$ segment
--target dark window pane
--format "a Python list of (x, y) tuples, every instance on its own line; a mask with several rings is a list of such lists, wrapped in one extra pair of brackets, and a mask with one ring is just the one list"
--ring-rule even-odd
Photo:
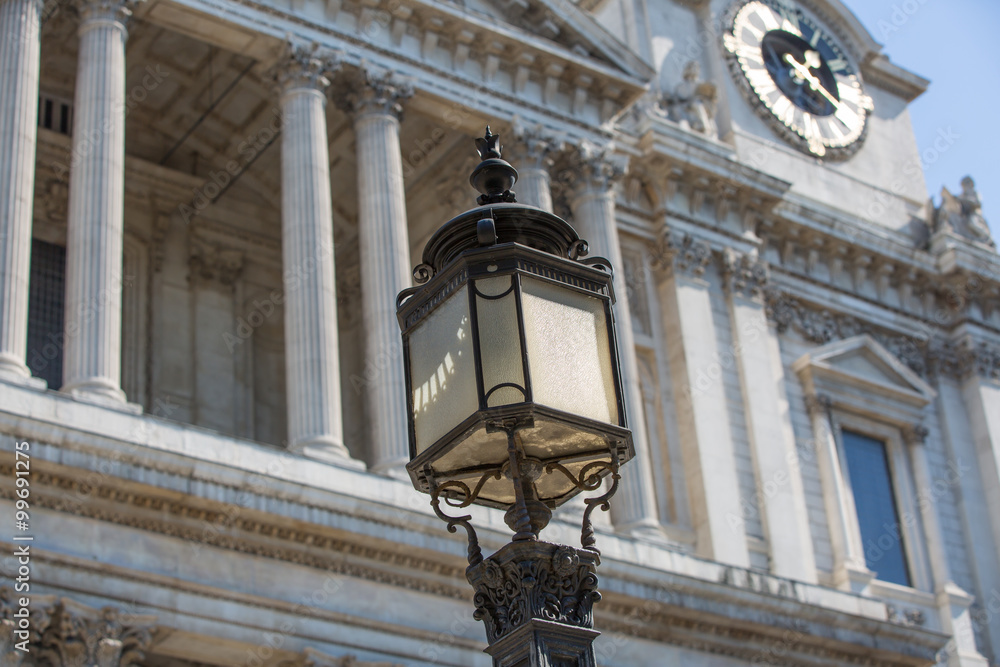
[(60, 246), (33, 239), (31, 252), (28, 325), (27, 363), (33, 375), (46, 380), (50, 389), (60, 389), (62, 382), (64, 336), (63, 332), (66, 250)]
[(843, 440), (849, 476), (859, 521), (867, 568), (877, 572), (878, 579), (910, 587), (910, 578), (906, 563), (902, 532), (894, 496), (885, 444), (881, 441), (857, 433), (843, 431)]

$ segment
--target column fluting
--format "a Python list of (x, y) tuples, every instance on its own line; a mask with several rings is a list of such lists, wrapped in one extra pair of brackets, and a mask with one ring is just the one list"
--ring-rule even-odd
[(26, 355), (29, 287), (29, 272), (37, 131), (37, 118), (40, 66), (40, 25), (42, 4), (41, 0), (0, 0), (0, 90), (4, 91), (0, 101), (0, 377), (22, 381), (31, 375), (25, 361)]
[(120, 387), (124, 198), (125, 66), (126, 22), (131, 13), (125, 2), (113, 0), (82, 0), (79, 4), (80, 17), (78, 66), (74, 107), (74, 124), (70, 176), (67, 241), (64, 390), (82, 398), (124, 401), (126, 397)]
[(311, 456), (349, 459), (343, 436), (331, 189), (326, 115), (326, 90), (330, 82), (324, 75), (333, 69), (334, 63), (313, 56), (310, 51), (294, 48), (278, 74), (283, 125), (281, 151), (282, 185), (282, 241), (289, 448)]

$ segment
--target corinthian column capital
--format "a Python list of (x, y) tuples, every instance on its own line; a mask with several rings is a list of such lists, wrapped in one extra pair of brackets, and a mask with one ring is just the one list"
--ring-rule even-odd
[(507, 148), (511, 156), (510, 161), (520, 169), (547, 169), (552, 165), (554, 154), (565, 149), (564, 140), (551, 131), (540, 124), (528, 125), (523, 123), (519, 118), (515, 118), (511, 129), (514, 140)]
[(73, 5), (79, 17), (81, 29), (97, 25), (112, 25), (126, 28), (132, 13), (132, 9), (140, 0), (74, 0)]
[(615, 154), (613, 143), (597, 144), (585, 139), (568, 152), (566, 181), (570, 187), (573, 199), (589, 194), (606, 194), (612, 192), (614, 187), (624, 176), (628, 165), (627, 157)]
[(390, 116), (401, 122), (403, 113), (403, 103), (414, 94), (413, 85), (409, 80), (393, 72), (362, 63), (360, 68), (351, 72), (338, 81), (339, 94), (335, 96), (336, 105), (356, 119), (371, 115)]
[(732, 294), (738, 294), (748, 299), (761, 301), (769, 279), (768, 265), (757, 257), (749, 254), (740, 253), (731, 248), (726, 248), (720, 258), (720, 267), (724, 280), (724, 288)]
[(318, 44), (314, 43), (308, 45), (289, 42), (277, 64), (272, 69), (272, 75), (282, 96), (295, 89), (309, 89), (325, 92), (331, 82), (329, 76), (341, 68), (341, 55), (336, 52), (327, 52), (320, 49)]

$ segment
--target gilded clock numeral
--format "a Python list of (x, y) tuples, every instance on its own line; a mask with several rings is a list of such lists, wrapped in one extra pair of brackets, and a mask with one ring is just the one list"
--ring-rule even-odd
[(780, 28), (781, 29), (802, 37), (802, 33), (798, 17), (794, 9), (786, 6), (782, 6), (779, 8), (780, 16), (782, 20)]
[(848, 64), (846, 60), (838, 58), (838, 59), (829, 60), (827, 63), (831, 71), (835, 73), (841, 72), (845, 72), (848, 68)]
[(822, 36), (822, 30), (817, 27), (814, 31), (809, 41), (810, 47), (816, 48)]
[(762, 6), (756, 15), (763, 21), (764, 26), (767, 31), (777, 30), (781, 29), (781, 24), (779, 23), (778, 16), (769, 8)]

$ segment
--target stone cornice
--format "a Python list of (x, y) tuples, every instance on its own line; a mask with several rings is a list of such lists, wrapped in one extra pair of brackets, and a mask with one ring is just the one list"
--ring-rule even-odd
[[(414, 86), (439, 98), (462, 104), (494, 119), (529, 114), (588, 137), (606, 133), (601, 124), (624, 109), (644, 91), (644, 81), (610, 65), (545, 39), (540, 39), (508, 24), (442, 3), (424, 3), (417, 0), (384, 0), (375, 4), (350, 0), (326, 2), (326, 16), (318, 20), (279, 4), (254, 0), (236, 0), (220, 12), (237, 26), (277, 45), (289, 34), (322, 47), (345, 50), (344, 63), (357, 66), (364, 61), (414, 78)], [(540, 99), (521, 83), (530, 79), (543, 82), (542, 89), (549, 92)], [(170, 17), (164, 23), (185, 33), (185, 28)], [(160, 21), (156, 8), (144, 15), (147, 20)], [(419, 48), (412, 48), (413, 41), (403, 38), (416, 36)], [(335, 17), (350, 14), (340, 21)], [(442, 65), (442, 57), (450, 62)]]
[[(461, 600), (471, 599), (471, 593), (465, 586), (447, 582), (464, 580), (465, 566), (450, 564), (442, 557), (433, 560), (385, 547), (375, 546), (333, 535), (320, 529), (292, 528), (282, 518), (241, 507), (193, 497), (177, 498), (148, 487), (144, 489), (107, 476), (95, 483), (90, 477), (83, 479), (63, 467), (38, 461), (33, 468), (33, 498), (35, 506), (179, 538), (191, 542), (196, 552), (203, 547), (226, 549), (295, 563), (323, 570)], [(0, 488), (0, 497), (14, 500), (13, 488)], [(12, 465), (0, 465), (0, 473), (13, 477)], [(248, 491), (230, 487), (233, 493), (247, 495)], [(400, 567), (413, 574), (399, 574)]]
[(836, 312), (817, 304), (806, 301), (777, 286), (772, 286), (765, 293), (768, 317), (780, 333), (792, 329), (812, 343), (822, 344), (863, 334), (869, 334), (917, 374), (927, 378), (942, 375), (961, 379), (973, 373), (992, 380), (1000, 380), (1000, 345), (986, 341), (974, 341), (968, 338), (956, 341), (928, 331), (903, 333), (880, 327), (858, 317)]
[(861, 70), (866, 82), (900, 97), (906, 101), (911, 102), (925, 92), (930, 84), (929, 80), (906, 70), (891, 62), (888, 57), (882, 54), (873, 54), (861, 66)]

